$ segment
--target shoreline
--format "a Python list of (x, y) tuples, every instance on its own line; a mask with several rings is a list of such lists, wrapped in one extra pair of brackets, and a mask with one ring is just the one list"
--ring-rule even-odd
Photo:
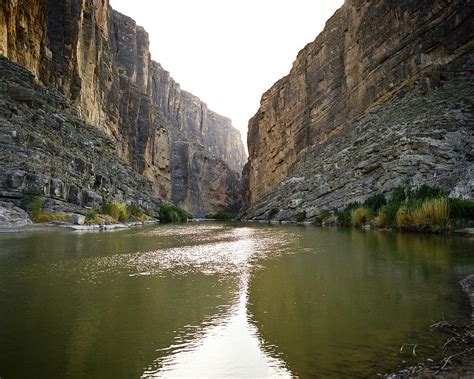
[(458, 282), (470, 301), (471, 307), (471, 323), (460, 328), (468, 337), (469, 341), (465, 346), (464, 350), (450, 356), (446, 356), (443, 360), (439, 361), (428, 360), (425, 362), (403, 368), (396, 372), (390, 374), (380, 375), (386, 378), (391, 379), (422, 378), (440, 377), (455, 378), (470, 378), (474, 377), (474, 273), (471, 273)]
[(100, 224), (82, 225), (63, 223), (34, 223), (7, 227), (0, 225), (0, 233), (11, 233), (32, 232), (62, 229), (74, 231), (104, 231), (121, 229), (125, 229), (138, 226), (157, 225), (161, 223), (157, 218), (153, 220), (148, 220), (144, 222), (134, 221), (134, 222), (111, 224)]

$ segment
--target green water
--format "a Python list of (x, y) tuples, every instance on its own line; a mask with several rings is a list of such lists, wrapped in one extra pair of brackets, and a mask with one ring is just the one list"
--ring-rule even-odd
[(0, 233), (0, 375), (2, 379), (32, 377), (36, 378), (93, 377), (131, 378), (160, 376), (241, 377), (309, 376), (324, 377), (346, 377), (367, 376), (396, 369), (402, 361), (422, 360), (434, 353), (430, 348), (419, 347), (417, 359), (398, 352), (402, 344), (411, 343), (440, 346), (443, 336), (430, 332), (429, 325), (443, 318), (466, 323), (470, 314), (469, 304), (458, 283), (459, 279), (474, 270), (474, 240), (464, 237), (424, 235), (308, 227), (221, 223), (193, 223), (130, 229), (121, 231), (88, 233), (61, 231), (21, 233)]

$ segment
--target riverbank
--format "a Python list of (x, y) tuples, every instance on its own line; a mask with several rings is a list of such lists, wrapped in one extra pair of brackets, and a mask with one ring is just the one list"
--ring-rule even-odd
[[(127, 212), (126, 206), (122, 204), (120, 211), (123, 211), (124, 216), (119, 222), (118, 217), (114, 218), (107, 214), (97, 214), (93, 211), (93, 217), (87, 220), (88, 216), (74, 213), (50, 212), (43, 212), (39, 209), (37, 210), (40, 216), (47, 215), (48, 217), (43, 217), (43, 222), (34, 222), (35, 218), (22, 208), (16, 206), (12, 203), (4, 202), (0, 202), (0, 232), (23, 232), (40, 231), (57, 228), (63, 228), (74, 230), (105, 230), (122, 229), (142, 225), (159, 224), (159, 220), (149, 216), (143, 217), (143, 213), (132, 206), (128, 207), (132, 209)], [(108, 206), (113, 206), (117, 204), (112, 203)], [(122, 219), (128, 219), (128, 221), (122, 221)]]
[(155, 219), (142, 222), (134, 222), (111, 224), (101, 224), (79, 225), (64, 223), (34, 223), (23, 225), (19, 225), (8, 226), (0, 225), (0, 233), (14, 232), (13, 233), (44, 231), (58, 229), (65, 229), (81, 231), (104, 231), (109, 230), (124, 229), (139, 226), (152, 225), (159, 224), (159, 220)]
[(463, 290), (469, 298), (471, 305), (471, 324), (461, 327), (453, 327), (446, 323), (442, 326), (447, 330), (452, 329), (451, 333), (453, 337), (459, 340), (459, 351), (448, 355), (440, 361), (427, 360), (426, 363), (421, 363), (415, 366), (408, 367), (394, 373), (385, 375), (385, 378), (391, 379), (420, 378), (442, 377), (443, 378), (470, 378), (474, 377), (474, 273), (459, 282)]

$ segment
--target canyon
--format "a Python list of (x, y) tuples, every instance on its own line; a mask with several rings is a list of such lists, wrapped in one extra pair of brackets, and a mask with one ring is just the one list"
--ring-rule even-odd
[(327, 22), (323, 31), (300, 51), (289, 74), (275, 83), (262, 97), (260, 107), (249, 123), (247, 159), (239, 132), (232, 125), (231, 120), (210, 110), (199, 98), (184, 90), (159, 63), (151, 59), (148, 33), (132, 19), (112, 9), (107, 0), (44, 0), (33, 2), (8, 0), (0, 5), (0, 59), (1, 129), (0, 200), (21, 205), (25, 197), (41, 196), (49, 209), (80, 212), (112, 200), (134, 202), (152, 210), (157, 217), (161, 201), (171, 202), (200, 217), (220, 210), (241, 211), (241, 218), (279, 221), (314, 220), (322, 212), (340, 209), (353, 202), (362, 202), (374, 194), (388, 195), (397, 186), (412, 188), (425, 184), (441, 188), (453, 197), (474, 198), (474, 83), (473, 26), (474, 4), (469, 0), (377, 1), (348, 0)]
[(328, 20), (322, 33), (299, 53), (289, 74), (277, 82), (262, 96), (259, 110), (249, 122), (248, 142), (249, 158), (243, 173), (246, 192), (244, 218), (255, 219), (296, 220), (300, 214), (310, 221), (323, 211), (338, 209), (352, 202), (362, 202), (375, 193), (387, 194), (398, 186), (416, 187), (425, 184), (440, 187), (452, 196), (474, 198), (474, 86), (474, 33), (473, 28), (474, 2), (465, 0), (379, 1), (346, 0), (343, 6)]
[(33, 1), (3, 1), (0, 7), (0, 55), (9, 58), (0, 60), (2, 105), (1, 133), (0, 198), (18, 203), (25, 196), (40, 195), (48, 207), (75, 211), (111, 200), (142, 203), (156, 210), (161, 201), (172, 202), (199, 217), (223, 209), (239, 210), (241, 203), (240, 174), (246, 158), (240, 134), (231, 124), (231, 120), (212, 111), (197, 97), (183, 90), (160, 64), (150, 58), (148, 33), (130, 18), (113, 10), (106, 0), (45, 0)]

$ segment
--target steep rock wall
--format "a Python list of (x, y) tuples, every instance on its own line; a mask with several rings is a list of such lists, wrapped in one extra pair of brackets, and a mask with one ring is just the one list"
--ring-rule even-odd
[[(107, 0), (42, 0), (33, 2), (6, 0), (0, 7), (0, 54), (29, 68), (36, 76), (39, 81), (56, 90), (75, 106), (84, 120), (100, 128), (116, 140), (116, 152), (137, 171), (151, 181), (155, 195), (167, 200), (173, 199), (172, 188), (180, 185), (172, 180), (191, 180), (193, 173), (185, 170), (191, 166), (189, 161), (184, 168), (178, 167), (171, 161), (173, 143), (172, 138), (177, 135), (191, 147), (201, 145), (205, 149), (198, 154), (223, 161), (227, 175), (237, 178), (246, 158), (239, 132), (232, 127), (230, 120), (209, 110), (205, 104), (196, 97), (182, 90), (179, 86), (159, 64), (150, 59), (148, 34), (130, 18), (111, 9)], [(235, 192), (235, 188), (222, 188), (223, 193)], [(173, 175), (174, 170), (185, 171), (183, 175)], [(179, 204), (189, 208), (191, 203), (184, 201)], [(209, 212), (216, 209), (203, 209), (199, 213)], [(207, 189), (202, 182), (201, 188)]]
[[(250, 121), (248, 138), (249, 160), (247, 165), (249, 217), (264, 217), (271, 207), (281, 208), (280, 218), (287, 219), (304, 210), (310, 215), (366, 197), (373, 192), (388, 192), (394, 186), (407, 181), (414, 185), (428, 181), (451, 191), (457, 186), (466, 196), (473, 196), (472, 161), (472, 105), (456, 101), (454, 97), (445, 99), (445, 93), (451, 91), (450, 84), (456, 82), (472, 101), (472, 92), (462, 82), (472, 81), (473, 23), (474, 2), (465, 0), (395, 1), (383, 0), (373, 1), (347, 0), (327, 23), (323, 32), (300, 52), (289, 75), (280, 80), (262, 96), (260, 109)], [(436, 88), (441, 88), (432, 100), (438, 106), (439, 116), (433, 118), (423, 113), (434, 111), (429, 104), (411, 113), (420, 103), (410, 95), (429, 98)], [(394, 114), (396, 101), (402, 101), (407, 112), (387, 121), (383, 118)], [(452, 150), (451, 142), (456, 145), (448, 163), (442, 161), (443, 149)], [(427, 139), (441, 140), (440, 144), (428, 143)], [(448, 181), (441, 178), (448, 172), (452, 173)], [(452, 133), (457, 133), (456, 142), (451, 141)], [(423, 145), (420, 151), (411, 148)]]
[(0, 197), (21, 206), (27, 207), (32, 197), (38, 196), (42, 198), (43, 206), (47, 209), (60, 210), (72, 212), (84, 212), (84, 208), (95, 208), (106, 202), (114, 200), (137, 204), (150, 211), (155, 217), (159, 215), (160, 199), (154, 195), (152, 182), (132, 169), (115, 153), (116, 143), (114, 139), (97, 128), (83, 122), (76, 109), (71, 107), (67, 100), (37, 83), (29, 71), (5, 58), (0, 56)]

